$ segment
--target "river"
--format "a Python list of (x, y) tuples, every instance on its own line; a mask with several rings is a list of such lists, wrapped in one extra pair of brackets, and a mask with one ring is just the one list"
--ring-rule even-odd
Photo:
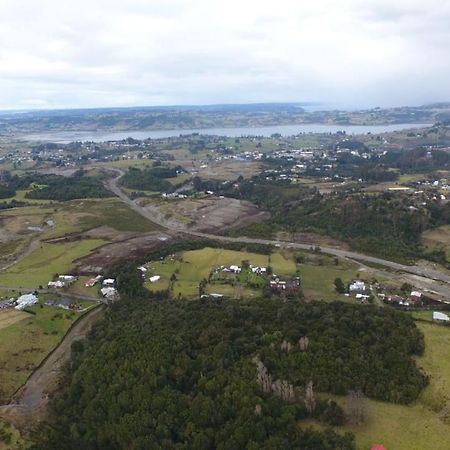
[(22, 135), (21, 138), (34, 141), (47, 141), (59, 143), (66, 143), (74, 141), (90, 141), (97, 142), (122, 140), (130, 137), (141, 140), (148, 138), (164, 138), (195, 133), (206, 135), (215, 135), (231, 137), (256, 136), (260, 136), (269, 137), (277, 132), (283, 136), (291, 136), (303, 133), (335, 133), (340, 131), (350, 135), (371, 133), (376, 134), (430, 126), (430, 124), (401, 124), (379, 125), (350, 125), (346, 126), (340, 125), (314, 124), (300, 124), (298, 125), (282, 125), (262, 127), (241, 127), (219, 128), (178, 129), (166, 130), (131, 131), (61, 131)]

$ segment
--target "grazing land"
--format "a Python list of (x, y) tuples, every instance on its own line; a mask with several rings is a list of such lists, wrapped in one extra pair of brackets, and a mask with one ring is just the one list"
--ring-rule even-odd
[(422, 235), (422, 242), (425, 247), (431, 250), (443, 250), (446, 256), (447, 262), (450, 262), (450, 225), (445, 225), (440, 227), (433, 230), (429, 230), (425, 231)]
[(36, 288), (47, 285), (48, 281), (52, 280), (55, 274), (63, 274), (70, 271), (75, 260), (87, 255), (99, 246), (103, 245), (107, 241), (90, 239), (92, 240), (77, 241), (64, 243), (41, 243), (39, 248), (32, 253), (27, 257), (8, 269), (0, 273), (0, 286), (14, 287), (19, 288)]
[[(149, 276), (158, 275), (162, 278), (154, 283), (147, 281), (144, 285), (152, 292), (163, 290), (169, 288), (171, 276), (175, 275), (176, 279), (173, 283), (173, 297), (197, 298), (199, 294), (199, 283), (204, 279), (208, 280), (212, 271), (220, 266), (241, 265), (244, 260), (255, 266), (271, 267), (274, 273), (290, 277), (296, 276), (296, 266), (292, 255), (285, 256), (278, 252), (267, 255), (255, 253), (215, 248), (205, 248), (200, 250), (187, 251), (180, 254), (170, 256), (161, 261), (153, 261), (148, 264), (149, 270)], [(255, 280), (239, 277), (232, 277), (229, 283), (215, 283), (213, 277), (207, 285), (205, 293), (216, 293), (233, 297), (236, 291), (234, 286), (240, 282), (244, 284)], [(265, 283), (259, 282), (259, 289), (253, 289), (245, 288), (241, 293), (242, 297), (257, 297), (261, 295), (261, 288)]]
[[(67, 330), (77, 317), (80, 314), (44, 305), (43, 298), (39, 304), (28, 309), (32, 312), (6, 311), (0, 311), (0, 322), (2, 326), (0, 330), (0, 377), (1, 381), (0, 392), (1, 402), (6, 403), (13, 393), (17, 390), (51, 350), (57, 345)], [(14, 319), (20, 319), (5, 325), (7, 319), (12, 317), (14, 313), (19, 313)]]
[(355, 433), (358, 450), (366, 449), (376, 442), (383, 443), (387, 449), (404, 450), (418, 449), (423, 450), (446, 450), (448, 446), (448, 438), (450, 431), (450, 365), (448, 355), (448, 350), (450, 343), (450, 329), (446, 327), (419, 322), (418, 326), (425, 336), (425, 352), (416, 362), (430, 377), (430, 383), (421, 394), (416, 402), (409, 406), (397, 405), (369, 400), (369, 419), (366, 423), (358, 427), (352, 427), (348, 429)]

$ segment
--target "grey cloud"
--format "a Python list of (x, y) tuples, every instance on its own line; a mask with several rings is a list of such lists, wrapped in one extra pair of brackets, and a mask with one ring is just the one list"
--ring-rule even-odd
[(127, 106), (134, 104), (251, 102), (256, 101), (319, 101), (347, 106), (363, 106), (411, 104), (450, 99), (450, 86), (445, 75), (450, 69), (450, 2), (409, 0), (349, 0), (342, 2), (327, 0), (302, 1), (230, 0), (126, 0), (47, 0), (23, 1), (3, 0), (0, 5), (0, 108), (39, 107)]

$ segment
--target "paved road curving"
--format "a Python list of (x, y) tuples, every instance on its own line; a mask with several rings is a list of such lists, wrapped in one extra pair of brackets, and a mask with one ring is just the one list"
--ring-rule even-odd
[[(244, 237), (231, 237), (193, 231), (180, 227), (178, 227), (166, 221), (161, 214), (159, 214), (155, 207), (151, 210), (146, 209), (139, 205), (125, 194), (119, 187), (118, 182), (124, 173), (121, 169), (110, 168), (119, 175), (116, 177), (108, 180), (107, 187), (132, 209), (142, 216), (166, 229), (199, 237), (218, 240), (226, 242), (248, 243), (272, 245), (283, 247), (288, 247), (296, 249), (309, 250), (312, 245), (276, 240), (257, 239)], [(437, 281), (448, 284), (450, 284), (450, 275), (439, 271), (414, 265), (410, 266), (379, 258), (355, 252), (334, 248), (320, 246), (321, 252), (343, 258), (375, 264), (399, 271), (408, 273)]]

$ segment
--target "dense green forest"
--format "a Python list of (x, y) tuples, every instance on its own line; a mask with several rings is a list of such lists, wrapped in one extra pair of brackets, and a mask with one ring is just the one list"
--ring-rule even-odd
[(427, 377), (415, 366), (414, 355), (422, 354), (424, 347), (423, 337), (410, 318), (392, 310), (336, 303), (308, 303), (264, 299), (248, 301), (203, 300), (199, 301), (153, 301), (144, 292), (135, 264), (125, 264), (115, 273), (122, 296), (86, 341), (74, 344), (74, 354), (64, 387), (52, 403), (51, 421), (44, 431), (40, 428), (35, 449), (205, 449), (271, 449), (354, 450), (353, 436), (298, 427), (299, 420), (312, 417), (326, 424), (339, 425), (344, 420), (343, 410), (335, 403), (326, 399), (326, 393), (346, 394), (350, 390), (359, 389), (371, 398), (404, 403), (413, 402), (427, 383)]
[(62, 201), (85, 198), (102, 198), (114, 196), (114, 195), (103, 186), (103, 177), (99, 175), (87, 175), (85, 171), (79, 170), (69, 177), (52, 174), (44, 174), (32, 172), (26, 174), (22, 176), (13, 175), (9, 172), (3, 172), (0, 177), (0, 198), (7, 198), (16, 195), (17, 189), (32, 189), (24, 195), (26, 198)]
[(45, 177), (43, 186), (38, 186), (26, 194), (26, 198), (35, 199), (43, 199), (61, 201), (67, 201), (75, 199), (90, 198), (102, 198), (111, 197), (114, 195), (104, 187), (102, 177), (98, 176), (86, 176), (82, 171), (78, 171), (71, 177), (58, 176), (54, 175)]
[(254, 237), (272, 237), (277, 231), (284, 230), (293, 232), (307, 231), (325, 234), (350, 243), (354, 249), (392, 259), (408, 261), (418, 257), (426, 257), (445, 264), (446, 260), (444, 252), (425, 253), (420, 246), (421, 235), (425, 230), (450, 223), (450, 204), (431, 203), (425, 206), (421, 205), (410, 208), (414, 201), (405, 194), (394, 193), (366, 194), (357, 191), (353, 192), (344, 191), (331, 194), (321, 194), (316, 189), (305, 186), (293, 185), (285, 181), (269, 182), (259, 176), (247, 180), (238, 180), (238, 187), (232, 183), (224, 184), (213, 181), (203, 181), (198, 178), (194, 179), (194, 188), (200, 191), (209, 189), (227, 196), (248, 200), (271, 212), (271, 219), (263, 223), (254, 224), (243, 229), (233, 230), (231, 234), (241, 235), (245, 234)]
[(177, 170), (174, 168), (161, 167), (157, 166), (158, 167), (140, 169), (138, 168), (130, 168), (121, 179), (121, 184), (127, 188), (145, 191), (166, 192), (172, 192), (175, 186), (165, 179), (168, 178), (172, 178), (177, 176)]

